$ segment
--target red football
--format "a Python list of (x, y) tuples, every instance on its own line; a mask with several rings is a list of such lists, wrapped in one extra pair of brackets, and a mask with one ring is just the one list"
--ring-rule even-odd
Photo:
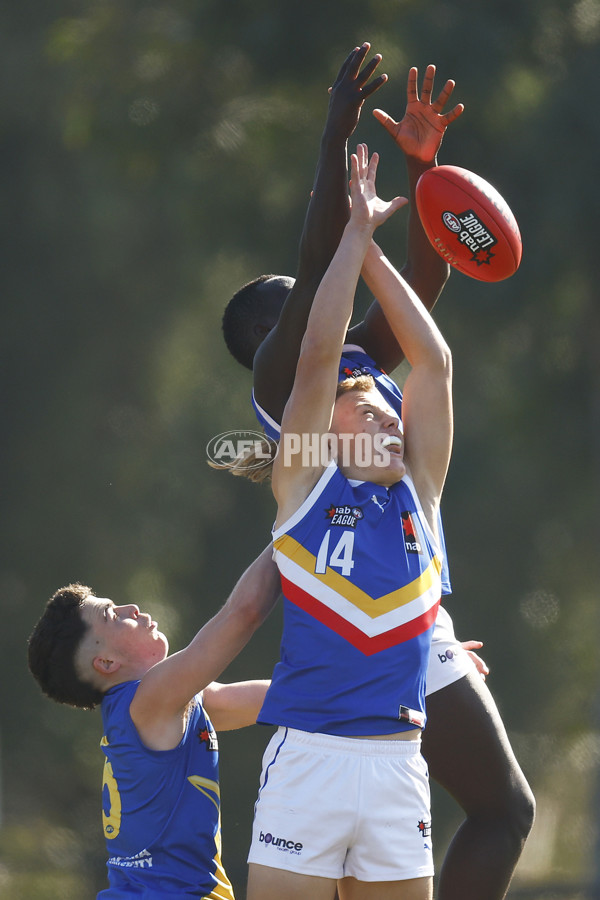
[(447, 262), (467, 276), (487, 282), (500, 281), (513, 275), (520, 264), (522, 252), (521, 235), (515, 218), (506, 202), (496, 189), (477, 174), (457, 166), (443, 165), (425, 171), (419, 179), (416, 189), (416, 204), (423, 227), (432, 245)]

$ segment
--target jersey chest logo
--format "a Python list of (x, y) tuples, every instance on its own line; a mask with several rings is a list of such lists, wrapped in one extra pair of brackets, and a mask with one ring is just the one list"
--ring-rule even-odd
[(198, 730), (198, 740), (205, 745), (208, 751), (218, 751), (218, 742), (216, 732), (205, 727)]
[(350, 527), (355, 529), (357, 522), (361, 520), (364, 515), (362, 509), (357, 506), (339, 505), (331, 504), (325, 511), (326, 517), (330, 525)]
[(402, 524), (402, 528), (405, 548), (407, 553), (419, 554), (423, 554), (423, 548), (416, 529), (411, 513), (408, 511), (401, 512)]

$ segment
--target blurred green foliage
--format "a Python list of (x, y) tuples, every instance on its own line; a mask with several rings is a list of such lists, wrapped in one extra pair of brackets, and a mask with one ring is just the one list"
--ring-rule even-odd
[[(210, 437), (228, 428), (251, 428), (250, 375), (230, 359), (220, 337), (221, 309), (239, 285), (264, 271), (292, 274), (332, 79), (350, 48), (369, 39), (391, 78), (375, 102), (397, 117), (403, 112), (407, 68), (436, 62), (440, 80), (453, 76), (467, 111), (446, 136), (439, 160), (475, 170), (500, 188), (518, 218), (524, 239), (523, 264), (512, 280), (488, 286), (454, 273), (435, 314), (455, 353), (456, 445), (443, 505), (455, 595), (450, 608), (460, 636), (484, 639), (492, 689), (539, 803), (538, 820), (514, 885), (594, 878), (598, 763), (598, 652), (600, 385), (597, 224), (600, 201), (596, 171), (600, 137), (596, 92), (600, 70), (600, 2), (594, 0), (489, 1), (348, 0), (343, 4), (250, 2), (109, 0), (23, 0), (0, 11), (3, 290), (0, 358), (4, 445), (2, 480), (1, 650), (2, 824), (0, 831), (0, 891), (13, 898), (90, 897), (105, 883), (99, 809), (101, 765), (99, 716), (57, 707), (41, 697), (25, 666), (25, 641), (48, 596), (62, 584), (79, 579), (118, 601), (135, 601), (159, 618), (175, 650), (219, 607), (241, 571), (267, 541), (274, 510), (269, 491), (207, 468), (205, 448)], [(222, 736), (224, 860), (242, 897), (252, 809), (266, 728)], [(278, 652), (279, 616), (276, 612), (227, 673), (229, 678), (268, 677)], [(392, 144), (371, 117), (366, 107), (355, 137), (382, 151), (381, 183), (383, 195), (404, 192), (404, 171)], [(460, 816), (447, 798), (433, 794), (438, 860)], [(399, 215), (380, 238), (391, 258), (401, 263), (405, 236)]]

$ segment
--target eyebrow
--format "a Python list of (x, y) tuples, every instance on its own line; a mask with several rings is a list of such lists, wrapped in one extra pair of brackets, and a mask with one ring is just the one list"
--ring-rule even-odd
[(375, 404), (373, 401), (357, 401), (357, 407), (367, 407), (372, 411), (383, 415), (387, 413), (385, 410)]

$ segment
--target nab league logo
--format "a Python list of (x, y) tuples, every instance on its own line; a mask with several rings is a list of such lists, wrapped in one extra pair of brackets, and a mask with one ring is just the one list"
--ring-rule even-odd
[(401, 513), (404, 542), (407, 553), (421, 554), (423, 552), (421, 544), (417, 536), (417, 532), (410, 511), (405, 511)]
[(351, 507), (347, 505), (338, 506), (331, 504), (329, 508), (325, 510), (326, 516), (330, 525), (344, 526), (348, 527), (355, 528), (358, 521), (362, 519), (364, 514), (360, 507)]
[(375, 377), (373, 373), (376, 371), (384, 375), (387, 374), (383, 368), (376, 366), (371, 367), (365, 366), (359, 366), (357, 365), (352, 368), (345, 366), (340, 369), (340, 375), (342, 375), (346, 378), (358, 378), (365, 375)]
[(362, 376), (371, 374), (368, 368), (364, 367), (358, 366), (352, 368), (345, 366), (340, 370), (340, 374), (347, 378), (352, 378), (356, 379)]
[(198, 738), (201, 743), (205, 744), (208, 751), (218, 751), (218, 743), (217, 736), (215, 731), (204, 728), (198, 732)]
[(467, 210), (458, 214), (446, 210), (442, 215), (442, 221), (446, 228), (456, 235), (459, 242), (469, 248), (473, 254), (470, 260), (475, 262), (478, 267), (484, 264), (490, 265), (490, 261), (496, 254), (491, 252), (493, 247), (497, 244), (497, 239), (489, 230), (473, 210)]

